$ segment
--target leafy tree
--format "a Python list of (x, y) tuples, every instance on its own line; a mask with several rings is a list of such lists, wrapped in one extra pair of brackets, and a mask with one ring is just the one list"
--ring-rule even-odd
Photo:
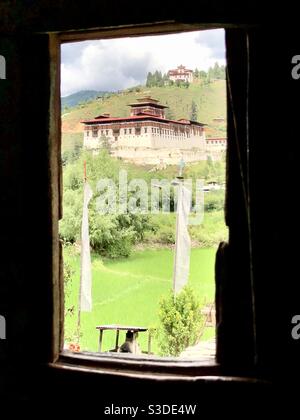
[(158, 335), (159, 335), (160, 351), (162, 355), (171, 356), (179, 356), (182, 351), (187, 347), (195, 344), (197, 340), (201, 327), (201, 322), (202, 318), (200, 310), (200, 302), (198, 298), (191, 287), (185, 286), (175, 297), (172, 291), (160, 301), (159, 314), (160, 325)]
[[(89, 206), (89, 223), (91, 248), (100, 254), (111, 258), (124, 257), (129, 257), (134, 243), (144, 238), (145, 232), (153, 228), (149, 221), (149, 216), (142, 214), (101, 214), (97, 211), (96, 204), (98, 195), (96, 189), (96, 184), (99, 179), (108, 178), (114, 181), (118, 192), (120, 163), (111, 157), (109, 155), (107, 150), (103, 148), (96, 157), (88, 153), (83, 153), (81, 157), (75, 162), (66, 166), (64, 173), (64, 190), (63, 201), (64, 215), (63, 219), (60, 223), (60, 236), (64, 242), (68, 242), (73, 243), (80, 240), (80, 232), (82, 213), (83, 187), (83, 161), (85, 160), (87, 164), (87, 175), (94, 194)], [(132, 175), (128, 174), (128, 182)]]
[(200, 79), (206, 79), (207, 77), (207, 73), (205, 71), (201, 70), (200, 72), (199, 70), (199, 75)]
[(212, 191), (206, 194), (205, 199), (204, 208), (205, 212), (210, 212), (224, 209), (224, 193), (221, 189), (216, 191)]
[(225, 71), (225, 67), (224, 65), (220, 66), (217, 61), (212, 68), (211, 66), (210, 68), (209, 68), (207, 77), (209, 80), (210, 81), (212, 79), (224, 79), (226, 78)]

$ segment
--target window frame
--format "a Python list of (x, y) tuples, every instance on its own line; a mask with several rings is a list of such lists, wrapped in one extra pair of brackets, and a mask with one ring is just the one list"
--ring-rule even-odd
[(63, 266), (63, 253), (62, 246), (58, 236), (58, 222), (62, 217), (62, 186), (61, 147), (61, 116), (60, 93), (60, 49), (62, 44), (66, 43), (100, 39), (108, 39), (138, 36), (163, 35), (210, 29), (225, 29), (226, 24), (220, 25), (184, 24), (174, 22), (156, 23), (146, 25), (130, 25), (123, 27), (103, 28), (96, 30), (77, 31), (49, 34), (50, 60), (50, 109), (54, 111), (50, 113), (50, 122), (49, 143), (51, 171), (51, 194), (52, 216), (54, 221), (52, 234), (53, 238), (52, 244), (53, 314), (52, 359), (49, 363), (50, 367), (61, 369), (71, 369), (101, 373), (105, 372), (138, 378), (142, 376), (154, 375), (156, 379), (164, 379), (168, 376), (180, 375), (181, 378), (195, 378), (201, 376), (217, 377), (224, 374), (216, 360), (212, 361), (179, 360), (172, 358), (160, 358), (150, 359), (107, 354), (101, 354), (85, 352), (79, 353), (74, 353), (63, 350), (64, 344), (64, 289)]

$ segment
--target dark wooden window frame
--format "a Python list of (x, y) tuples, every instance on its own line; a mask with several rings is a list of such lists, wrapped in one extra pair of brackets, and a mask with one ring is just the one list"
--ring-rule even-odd
[(49, 147), (51, 172), (52, 242), (52, 268), (53, 302), (53, 332), (51, 360), (48, 365), (55, 369), (86, 371), (96, 373), (109, 373), (113, 375), (121, 375), (139, 378), (152, 378), (165, 380), (167, 378), (195, 379), (200, 377), (205, 378), (209, 377), (218, 379), (222, 375), (229, 377), (248, 375), (235, 375), (233, 370), (229, 371), (223, 370), (218, 363), (201, 363), (194, 361), (179, 361), (175, 359), (167, 359), (158, 358), (154, 360), (126, 357), (118, 355), (113, 357), (105, 354), (98, 355), (89, 353), (74, 354), (63, 352), (64, 333), (63, 329), (64, 321), (64, 304), (62, 247), (59, 241), (58, 232), (58, 221), (62, 216), (62, 178), (60, 161), (61, 143), (60, 96), (60, 47), (62, 43), (98, 39), (120, 38), (130, 36), (141, 36), (169, 34), (199, 30), (224, 28), (224, 24), (217, 25), (185, 24), (174, 22), (145, 25), (136, 25), (103, 29), (50, 34), (50, 77), (51, 81), (50, 88), (50, 107), (52, 111), (50, 117)]

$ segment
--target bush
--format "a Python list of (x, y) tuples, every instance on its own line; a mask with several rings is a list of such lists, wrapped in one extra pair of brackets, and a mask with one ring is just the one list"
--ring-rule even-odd
[(161, 226), (157, 236), (157, 241), (162, 244), (174, 244), (175, 242), (175, 229), (173, 226), (169, 226), (168, 225), (164, 226)]
[(177, 296), (175, 297), (172, 292), (161, 300), (159, 313), (160, 325), (158, 334), (159, 338), (160, 351), (163, 356), (179, 356), (182, 351), (187, 347), (195, 344), (201, 327), (201, 321), (200, 302), (193, 290), (189, 286), (185, 286)]
[(152, 215), (150, 219), (150, 224), (152, 227), (152, 229), (148, 229), (145, 239), (150, 242), (155, 242), (159, 244), (166, 245), (175, 244), (175, 235), (176, 217), (176, 213), (170, 214), (160, 214)]
[(218, 191), (214, 191), (206, 193), (204, 199), (204, 208), (205, 212), (209, 212), (223, 210), (224, 208), (224, 201), (225, 199), (224, 194), (224, 190), (220, 190)]
[(92, 222), (90, 225), (90, 244), (94, 251), (106, 257), (111, 258), (128, 257), (131, 253), (134, 240), (134, 231), (132, 227), (124, 228), (119, 225), (117, 216), (113, 215), (103, 215), (95, 213), (90, 215)]
[(219, 211), (207, 212), (204, 214), (204, 218), (203, 223), (198, 225), (194, 225), (190, 227), (190, 231), (191, 239), (197, 243), (197, 246), (204, 247), (217, 247), (220, 242), (228, 240), (228, 229), (224, 222), (224, 214), (223, 209)]

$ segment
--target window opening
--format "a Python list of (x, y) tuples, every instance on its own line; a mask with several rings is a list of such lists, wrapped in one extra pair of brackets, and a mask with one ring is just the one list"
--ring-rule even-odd
[(217, 245), (228, 237), (223, 214), (225, 189), (226, 97), (224, 30), (211, 30), (165, 35), (78, 42), (62, 44), (62, 115), (63, 201), (64, 217), (60, 224), (60, 235), (64, 245), (65, 324), (65, 350), (104, 353), (119, 353), (145, 357), (172, 356), (182, 360), (201, 360), (215, 357), (214, 259)]

